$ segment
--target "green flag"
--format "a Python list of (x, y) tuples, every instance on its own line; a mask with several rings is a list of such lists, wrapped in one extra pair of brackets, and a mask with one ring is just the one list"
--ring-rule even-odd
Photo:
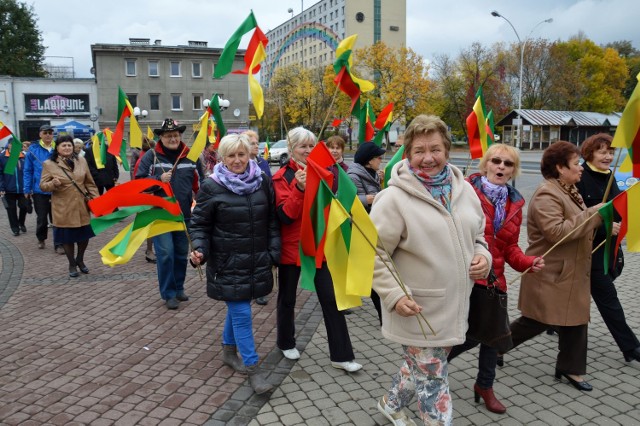
[(252, 11), (250, 14), (241, 25), (233, 34), (226, 44), (214, 71), (213, 78), (221, 78), (231, 72), (233, 63), (235, 58), (238, 47), (243, 36), (257, 26), (257, 22)]

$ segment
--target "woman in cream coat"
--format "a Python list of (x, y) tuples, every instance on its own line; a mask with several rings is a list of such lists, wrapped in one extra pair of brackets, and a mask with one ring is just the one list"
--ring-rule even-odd
[[(377, 409), (394, 424), (413, 424), (403, 410), (417, 394), (420, 414), (425, 424), (452, 424), (452, 407), (447, 375), (447, 356), (452, 346), (465, 342), (470, 295), (474, 280), (486, 278), (491, 264), (491, 257), (484, 238), (485, 218), (479, 199), (459, 169), (447, 163), (451, 144), (446, 124), (437, 117), (421, 115), (414, 119), (405, 132), (405, 147), (408, 158), (394, 167), (388, 188), (377, 195), (370, 215), (378, 230), (380, 242), (391, 256), (411, 298), (409, 298), (381, 261), (376, 259), (373, 288), (380, 296), (382, 303), (382, 336), (403, 345), (405, 363), (393, 378), (391, 389), (379, 401)], [(435, 331), (434, 336), (425, 325), (426, 339), (419, 325), (419, 313), (423, 314)]]

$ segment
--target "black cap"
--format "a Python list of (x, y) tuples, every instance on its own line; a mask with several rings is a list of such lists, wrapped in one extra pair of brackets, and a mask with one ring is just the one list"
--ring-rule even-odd
[(54, 129), (51, 125), (47, 124), (43, 125), (42, 125), (39, 130), (41, 132), (43, 131), (54, 130)]
[(386, 151), (382, 148), (377, 146), (374, 142), (368, 142), (360, 144), (354, 156), (354, 162), (360, 164), (364, 166), (371, 160), (376, 157), (384, 155)]

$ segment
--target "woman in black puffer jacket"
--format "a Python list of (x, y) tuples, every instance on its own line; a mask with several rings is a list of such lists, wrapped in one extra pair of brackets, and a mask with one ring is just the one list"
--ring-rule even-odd
[[(276, 219), (274, 193), (270, 180), (266, 179), (257, 164), (249, 160), (250, 145), (247, 137), (243, 135), (230, 135), (222, 138), (218, 151), (222, 161), (215, 166), (212, 175), (204, 181), (198, 194), (191, 221), (190, 232), (193, 248), (190, 258), (192, 263), (196, 265), (207, 262), (207, 295), (213, 299), (225, 301), (228, 309), (223, 334), (223, 362), (238, 372), (248, 372), (253, 390), (259, 394), (270, 391), (273, 387), (262, 378), (257, 369), (258, 359), (253, 336), (250, 300), (270, 294), (273, 287), (272, 267), (279, 262), (280, 252), (279, 224)], [(237, 355), (237, 350), (242, 358), (242, 362)]]

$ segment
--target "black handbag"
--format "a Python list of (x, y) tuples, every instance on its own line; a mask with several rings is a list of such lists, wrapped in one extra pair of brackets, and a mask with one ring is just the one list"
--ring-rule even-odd
[(507, 308), (507, 294), (499, 290), (495, 285), (497, 279), (492, 267), (487, 282), (487, 287), (476, 283), (473, 287), (470, 298), (470, 305), (468, 321), (469, 327), (466, 335), (467, 339), (474, 340), (491, 347), (495, 349), (500, 353), (505, 353), (513, 347), (512, 335), (509, 325), (509, 320)]
[(624, 257), (623, 252), (621, 248), (619, 248), (618, 251), (617, 256), (614, 263), (613, 264), (610, 269), (609, 276), (610, 274), (611, 278), (615, 280), (618, 276), (620, 276), (623, 270), (624, 266)]

